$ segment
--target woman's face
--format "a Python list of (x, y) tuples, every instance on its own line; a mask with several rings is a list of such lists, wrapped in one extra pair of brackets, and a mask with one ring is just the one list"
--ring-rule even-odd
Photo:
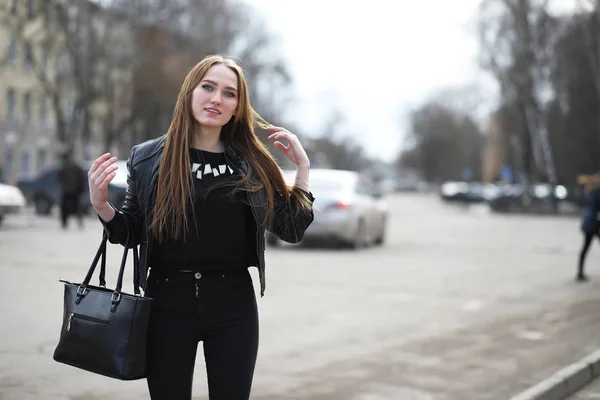
[(192, 113), (194, 118), (201, 126), (210, 127), (222, 127), (233, 117), (238, 105), (238, 83), (236, 74), (228, 67), (222, 64), (216, 64), (209, 69), (199, 84), (194, 90), (192, 96)]

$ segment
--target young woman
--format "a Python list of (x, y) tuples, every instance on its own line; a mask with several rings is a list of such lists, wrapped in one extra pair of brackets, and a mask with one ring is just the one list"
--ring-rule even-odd
[(596, 235), (600, 240), (600, 224), (599, 220), (600, 214), (600, 175), (595, 175), (591, 176), (579, 176), (578, 182), (584, 184), (585, 202), (584, 213), (582, 219), (581, 227), (584, 237), (583, 245), (579, 254), (579, 258), (578, 269), (576, 277), (576, 281), (583, 282), (588, 280), (587, 276), (584, 272), (584, 262), (592, 240)]
[[(250, 106), (247, 86), (242, 70), (233, 60), (220, 56), (209, 56), (197, 64), (187, 75), (178, 97), (172, 122), (166, 135), (133, 147), (128, 160), (128, 186), (127, 197), (120, 211), (107, 202), (107, 184), (115, 177), (116, 158), (107, 153), (95, 160), (88, 173), (91, 202), (113, 243), (126, 244), (130, 235), (140, 247), (140, 276), (145, 295), (153, 299), (148, 338), (148, 387), (152, 399), (191, 399), (193, 374), (198, 342), (203, 341), (210, 399), (249, 399), (258, 347), (258, 316), (256, 300), (248, 266), (256, 266), (259, 271), (261, 297), (265, 289), (265, 228), (286, 242), (299, 242), (313, 219), (312, 203), (314, 199), (309, 190), (309, 160), (297, 137), (283, 128), (268, 125)], [(275, 146), (296, 165), (296, 179), (293, 187), (287, 186), (275, 161), (254, 133), (254, 124), (269, 130)]]

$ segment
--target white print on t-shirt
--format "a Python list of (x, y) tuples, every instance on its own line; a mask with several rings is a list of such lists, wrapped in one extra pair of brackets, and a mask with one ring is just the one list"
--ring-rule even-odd
[(233, 174), (232, 168), (226, 165), (218, 165), (218, 168), (213, 168), (208, 162), (202, 169), (202, 164), (198, 163), (193, 163), (191, 172), (196, 174), (196, 179), (202, 179), (204, 175), (213, 174), (214, 178), (215, 177), (226, 174), (228, 171), (230, 175)]

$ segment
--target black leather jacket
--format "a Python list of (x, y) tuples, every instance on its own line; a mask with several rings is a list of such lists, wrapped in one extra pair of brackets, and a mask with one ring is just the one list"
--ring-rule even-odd
[[(127, 245), (128, 235), (132, 234), (133, 242), (130, 246), (140, 244), (140, 260), (139, 265), (140, 287), (145, 288), (152, 250), (153, 236), (150, 231), (150, 226), (157, 187), (159, 165), (166, 138), (165, 135), (133, 147), (127, 162), (128, 174), (128, 186), (126, 198), (120, 210), (116, 210), (115, 217), (109, 222), (102, 221), (111, 243)], [(275, 200), (275, 213), (273, 226), (269, 230), (285, 242), (298, 243), (315, 217), (312, 210), (304, 210), (293, 200), (286, 200), (279, 196)], [(255, 192), (247, 192), (257, 229), (256, 258), (258, 265), (262, 297), (265, 290), (265, 242), (266, 190)], [(227, 162), (237, 173), (248, 174), (248, 165), (231, 147), (225, 144)], [(314, 198), (311, 192), (302, 191), (313, 203)]]

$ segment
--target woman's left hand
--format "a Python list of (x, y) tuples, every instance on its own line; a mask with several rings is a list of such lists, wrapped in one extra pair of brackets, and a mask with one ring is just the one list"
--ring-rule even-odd
[[(285, 156), (298, 166), (304, 165), (309, 167), (310, 163), (308, 157), (297, 136), (282, 127), (271, 126), (266, 128), (270, 132), (274, 132), (267, 138), (270, 140), (275, 140), (274, 145), (276, 148), (283, 152)], [(283, 139), (287, 141), (287, 146), (276, 139)]]

